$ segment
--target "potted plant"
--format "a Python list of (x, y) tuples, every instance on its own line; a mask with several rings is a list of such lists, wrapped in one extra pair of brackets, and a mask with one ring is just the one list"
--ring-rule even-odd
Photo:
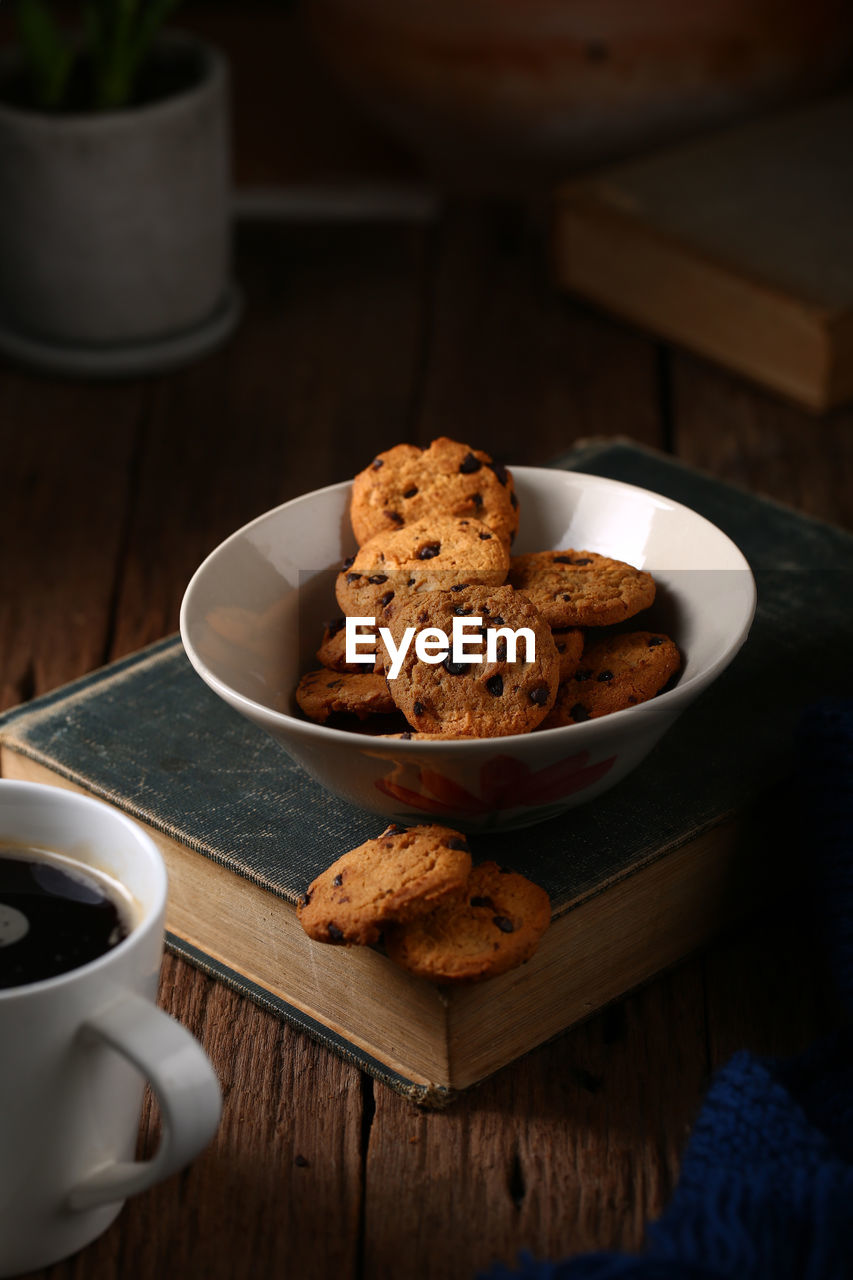
[(239, 305), (230, 278), (228, 75), (222, 56), (192, 36), (162, 30), (176, 0), (87, 0), (82, 31), (68, 35), (55, 20), (47, 0), (18, 0), (15, 13), (19, 40), (0, 60), (0, 350), (49, 369), (90, 374), (133, 373), (169, 367), (202, 353), (224, 339), (235, 323)]

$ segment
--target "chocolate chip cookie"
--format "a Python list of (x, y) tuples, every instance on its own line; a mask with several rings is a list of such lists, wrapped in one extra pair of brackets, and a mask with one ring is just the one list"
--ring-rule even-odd
[(405, 922), (434, 909), (438, 904), (459, 898), (466, 887), (472, 862), (466, 838), (455, 830), (434, 824), (405, 828), (392, 823), (379, 837), (371, 839), (340, 857), (313, 881), (297, 906), (298, 917), (307, 934), (317, 942), (368, 945), (377, 942), (387, 924)]
[(434, 515), (413, 522), (397, 530), (381, 532), (364, 543), (352, 561), (339, 573), (335, 587), (338, 604), (346, 615), (376, 618), (377, 627), (386, 624), (408, 599), (424, 592), (449, 589), (458, 582), (499, 586), (504, 582), (509, 566), (509, 551), (501, 539), (479, 520), (464, 516)]
[(308, 673), (299, 682), (295, 695), (297, 703), (306, 716), (319, 723), (325, 723), (333, 714), (346, 713), (362, 719), (375, 715), (392, 714), (396, 709), (383, 675), (368, 672), (363, 674), (347, 674), (324, 669)]
[(518, 505), (511, 473), (482, 450), (472, 449), (466, 444), (442, 437), (433, 441), (426, 450), (410, 444), (401, 444), (381, 453), (354, 479), (351, 503), (351, 521), (356, 538), (360, 546), (381, 531), (397, 529), (412, 522), (438, 513), (479, 519), (508, 546), (518, 526)]
[[(493, 588), (458, 584), (452, 591), (428, 593), (408, 603), (388, 625), (395, 644), (399, 645), (407, 628), (414, 628), (416, 633), (436, 629), (452, 640), (454, 619), (480, 618), (481, 622), (467, 631), (467, 647), (474, 661), (456, 662), (451, 648), (443, 658), (436, 647), (433, 663), (420, 659), (412, 642), (395, 677), (386, 666), (390, 694), (414, 730), (451, 737), (495, 737), (528, 732), (540, 723), (553, 705), (559, 680), (559, 661), (551, 630), (530, 601), (507, 586)], [(532, 633), (532, 646), (519, 634), (514, 650), (510, 637), (499, 634), (503, 628), (516, 633), (523, 628)], [(493, 656), (488, 655), (487, 634), (492, 631)]]
[[(368, 663), (347, 663), (346, 658), (346, 644), (345, 617), (340, 616), (326, 623), (321, 643), (315, 655), (323, 667), (339, 672), (356, 673), (368, 673), (382, 670), (381, 663), (375, 662), (373, 666)], [(360, 634), (369, 634), (371, 629), (361, 626), (357, 629)], [(364, 645), (365, 654), (371, 652), (371, 645)]]
[(543, 729), (579, 723), (637, 705), (654, 697), (680, 668), (681, 660), (678, 648), (667, 635), (643, 631), (606, 636), (588, 643), (574, 675), (561, 684), (554, 707), (542, 724)]
[(574, 673), (581, 659), (584, 646), (584, 631), (579, 628), (552, 628), (552, 633), (559, 658), (559, 679), (561, 683)]
[(437, 982), (477, 981), (498, 975), (528, 960), (535, 950), (550, 921), (550, 904), (547, 893), (540, 887), (519, 874), (503, 871), (495, 862), (486, 862), (472, 869), (463, 898), (457, 898), (406, 924), (386, 930), (385, 943), (389, 957), (410, 972)]
[(543, 551), (513, 557), (507, 581), (532, 601), (553, 628), (605, 626), (623, 621), (651, 605), (655, 595), (655, 585), (651, 574), (623, 562), (588, 551), (569, 550)]

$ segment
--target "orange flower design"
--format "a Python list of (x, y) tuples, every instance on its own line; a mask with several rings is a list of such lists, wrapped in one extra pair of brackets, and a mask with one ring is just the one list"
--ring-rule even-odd
[(376, 780), (375, 786), (386, 795), (409, 806), (439, 815), (453, 812), (480, 815), (499, 810), (546, 805), (563, 799), (594, 784), (612, 769), (616, 756), (588, 765), (588, 752), (584, 751), (534, 772), (523, 762), (509, 755), (500, 755), (487, 760), (480, 772), (478, 795), (435, 770), (422, 765), (396, 766), (393, 773), (397, 775)]

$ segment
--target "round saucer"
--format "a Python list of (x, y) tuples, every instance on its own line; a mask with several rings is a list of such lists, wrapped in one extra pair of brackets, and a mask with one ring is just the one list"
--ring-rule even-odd
[(207, 354), (222, 344), (235, 329), (243, 310), (243, 299), (240, 290), (232, 284), (216, 309), (200, 325), (151, 341), (97, 345), (54, 343), (48, 340), (22, 334), (6, 327), (0, 319), (0, 352), (25, 365), (41, 371), (91, 378), (129, 376), (170, 371)]

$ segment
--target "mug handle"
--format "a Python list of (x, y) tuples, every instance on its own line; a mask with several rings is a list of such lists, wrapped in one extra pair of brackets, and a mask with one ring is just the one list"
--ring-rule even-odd
[(150, 1082), (160, 1107), (163, 1123), (161, 1140), (154, 1156), (148, 1161), (110, 1162), (97, 1169), (69, 1192), (66, 1203), (70, 1209), (85, 1210), (121, 1201), (154, 1185), (189, 1163), (212, 1138), (218, 1126), (222, 1105), (219, 1083), (209, 1059), (193, 1036), (179, 1023), (147, 999), (128, 991), (120, 999), (85, 1020), (83, 1032), (100, 1038), (129, 1060)]

